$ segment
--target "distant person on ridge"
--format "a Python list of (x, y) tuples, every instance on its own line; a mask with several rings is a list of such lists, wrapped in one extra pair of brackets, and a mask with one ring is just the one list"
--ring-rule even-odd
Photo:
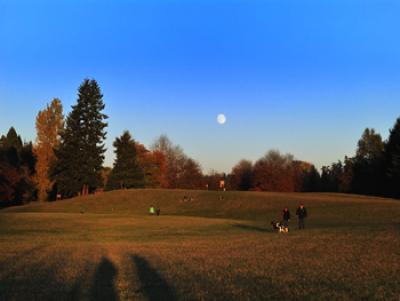
[(286, 206), (283, 211), (283, 226), (288, 229), (288, 226), (290, 218), (290, 213), (288, 208)]
[(304, 219), (307, 218), (307, 211), (303, 204), (300, 204), (296, 211), (296, 215), (298, 216), (298, 228), (300, 229), (304, 229), (305, 227)]

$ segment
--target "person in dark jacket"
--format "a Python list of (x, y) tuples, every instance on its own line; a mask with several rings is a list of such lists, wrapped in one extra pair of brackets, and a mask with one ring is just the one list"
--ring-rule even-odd
[(288, 226), (290, 218), (290, 213), (288, 208), (286, 206), (283, 211), (283, 226), (286, 228), (288, 228)]
[(307, 211), (303, 204), (300, 204), (296, 211), (296, 214), (298, 218), (298, 228), (300, 229), (304, 229), (305, 227), (305, 223), (304, 221), (306, 217), (307, 219)]

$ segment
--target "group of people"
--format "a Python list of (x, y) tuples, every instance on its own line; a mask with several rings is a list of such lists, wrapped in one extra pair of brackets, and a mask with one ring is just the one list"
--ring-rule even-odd
[[(298, 208), (297, 207), (296, 213), (298, 220), (298, 229), (305, 229), (305, 220), (307, 217), (307, 210), (304, 205), (304, 204), (301, 203)], [(282, 226), (287, 229), (288, 229), (290, 218), (291, 220), (291, 215), (289, 210), (287, 206), (283, 209), (282, 216)], [(155, 215), (159, 216), (161, 212), (160, 208), (152, 205), (149, 208), (149, 214), (151, 215)]]
[[(304, 205), (305, 204), (300, 204), (296, 211), (296, 213), (298, 220), (298, 228), (300, 229), (304, 229), (305, 227), (305, 220), (307, 217), (307, 211)], [(282, 218), (282, 222), (284, 227), (288, 228), (291, 215), (289, 210), (287, 206), (283, 209)]]

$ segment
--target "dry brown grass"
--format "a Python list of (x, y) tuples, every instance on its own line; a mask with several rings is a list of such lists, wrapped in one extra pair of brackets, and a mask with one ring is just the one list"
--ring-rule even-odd
[[(400, 265), (400, 205), (397, 201), (339, 195), (337, 203), (333, 199), (336, 195), (306, 195), (311, 206), (309, 228), (304, 231), (293, 230), (288, 235), (275, 233), (269, 229), (268, 218), (276, 206), (276, 199), (284, 195), (276, 195), (249, 201), (263, 203), (264, 221), (258, 217), (247, 221), (244, 214), (239, 220), (204, 217), (139, 215), (137, 209), (130, 209), (137, 214), (129, 215), (125, 212), (103, 213), (74, 213), (69, 203), (61, 204), (66, 212), (49, 210), (47, 205), (38, 212), (25, 208), (18, 213), (8, 210), (0, 213), (0, 300), (256, 300), (400, 300), (400, 279), (398, 272)], [(303, 195), (286, 195), (286, 202), (296, 204)], [(237, 216), (245, 205), (238, 206), (240, 192), (236, 201), (230, 200), (232, 208), (237, 207)], [(199, 205), (192, 205), (190, 214), (194, 214), (195, 206), (205, 216)], [(81, 204), (82, 200), (75, 200), (70, 203)], [(226, 211), (214, 213), (225, 215)], [(181, 209), (176, 208), (174, 214)]]

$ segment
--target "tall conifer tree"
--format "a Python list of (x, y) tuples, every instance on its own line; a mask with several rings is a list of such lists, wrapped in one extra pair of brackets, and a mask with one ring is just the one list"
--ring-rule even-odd
[(67, 116), (65, 132), (62, 135), (62, 141), (59, 149), (56, 153), (58, 161), (54, 170), (55, 177), (58, 187), (59, 192), (65, 197), (71, 197), (79, 193), (86, 194), (94, 190), (102, 185), (102, 178), (101, 174), (104, 157), (105, 147), (104, 142), (106, 135), (105, 129), (108, 124), (104, 121), (109, 117), (102, 113), (105, 107), (102, 94), (99, 86), (95, 80), (85, 79), (79, 88), (77, 104), (72, 107), (72, 112)]
[(387, 189), (388, 194), (393, 197), (400, 197), (400, 118), (398, 118), (392, 130), (391, 128), (389, 137), (385, 147), (386, 163)]
[(385, 175), (384, 168), (384, 144), (380, 134), (376, 133), (374, 129), (367, 128), (364, 132), (360, 140), (359, 139), (356, 155), (352, 160), (352, 192), (363, 194), (379, 195), (383, 192), (384, 179)]

